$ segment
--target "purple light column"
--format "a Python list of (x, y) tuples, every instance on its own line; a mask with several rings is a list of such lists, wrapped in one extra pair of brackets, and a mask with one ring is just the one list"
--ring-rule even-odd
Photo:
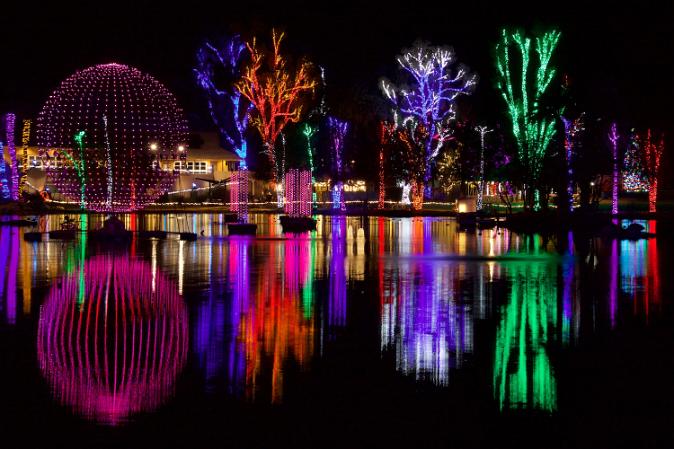
[(612, 214), (614, 215), (618, 214), (618, 206), (619, 184), (619, 174), (618, 153), (618, 149), (617, 145), (619, 137), (617, 130), (617, 126), (615, 122), (611, 126), (611, 130), (609, 134), (609, 139), (612, 144), (613, 168), (612, 193)]

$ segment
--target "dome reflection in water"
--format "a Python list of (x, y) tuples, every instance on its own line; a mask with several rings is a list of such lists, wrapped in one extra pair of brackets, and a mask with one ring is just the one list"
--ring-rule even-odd
[(188, 346), (188, 321), (186, 307), (174, 284), (143, 261), (130, 259), (128, 254), (95, 256), (53, 285), (40, 311), (37, 346), (40, 367), (58, 401), (91, 420), (112, 425), (125, 421), (131, 414), (154, 411), (172, 395), (175, 381), (185, 363)]

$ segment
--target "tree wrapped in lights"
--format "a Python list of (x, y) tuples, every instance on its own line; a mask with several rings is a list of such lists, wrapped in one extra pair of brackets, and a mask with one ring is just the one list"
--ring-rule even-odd
[(471, 93), (477, 81), (477, 75), (469, 74), (467, 68), (461, 66), (456, 70), (452, 69), (456, 61), (452, 48), (417, 43), (413, 48), (405, 50), (397, 59), (399, 66), (407, 75), (410, 86), (395, 86), (387, 80), (382, 80), (382, 89), (387, 99), (393, 104), (396, 113), (401, 115), (404, 119), (414, 118), (418, 124), (426, 130), (423, 141), (418, 142), (417, 146), (423, 153), (423, 163), (422, 189), (426, 198), (431, 196), (431, 176), (432, 164), (450, 133), (449, 122), (455, 115), (455, 102), (458, 96)]
[(4, 155), (4, 144), (0, 140), (0, 200), (4, 200), (3, 201), (11, 199), (11, 195), (8, 176), (7, 170), (7, 166), (5, 162)]
[[(226, 40), (220, 47), (207, 42), (197, 51), (197, 65), (194, 69), (195, 76), (198, 84), (206, 94), (210, 115), (219, 132), (221, 139), (241, 158), (240, 171), (236, 173), (232, 182), (237, 186), (232, 188), (231, 208), (238, 213), (239, 217), (245, 219), (247, 215), (248, 174), (246, 133), (250, 115), (254, 107), (252, 102), (245, 98), (235, 84), (241, 80), (243, 64), (247, 51), (246, 44), (236, 35)], [(223, 69), (225, 76), (225, 86), (216, 86), (216, 67)]]
[(478, 193), (476, 203), (476, 210), (482, 210), (483, 206), (483, 198), (485, 178), (485, 162), (484, 158), (485, 142), (485, 138), (486, 134), (493, 131), (493, 130), (483, 125), (479, 125), (475, 129), (480, 135), (480, 155), (479, 176), (479, 180)]
[(344, 141), (348, 128), (348, 123), (333, 117), (328, 117), (333, 164), (334, 184), (332, 188), (333, 209), (338, 209), (342, 211), (346, 211), (344, 197), (343, 168), (343, 159), (342, 155), (344, 147)]
[(617, 129), (617, 124), (613, 122), (608, 136), (612, 149), (612, 160), (613, 164), (612, 173), (612, 204), (611, 213), (614, 215), (618, 214), (619, 184), (619, 174), (618, 147), (619, 135)]
[(381, 121), (380, 123), (379, 136), (380, 149), (379, 153), (378, 178), (379, 185), (378, 188), (378, 209), (385, 209), (385, 193), (386, 189), (385, 180), (385, 147), (388, 142), (390, 142), (394, 135), (396, 126), (392, 123)]
[[(542, 102), (557, 71), (549, 63), (559, 40), (561, 33), (555, 29), (535, 38), (534, 47), (536, 58), (535, 65), (531, 60), (532, 39), (526, 36), (520, 31), (509, 32), (503, 29), (501, 39), (496, 48), (497, 83), (507, 107), (512, 124), (513, 134), (517, 145), (519, 161), (524, 171), (525, 197), (525, 209), (538, 209), (540, 205), (538, 199), (540, 193), (537, 188), (542, 163), (551, 141), (555, 134), (555, 122), (552, 114), (546, 116)], [(511, 51), (513, 47), (519, 51), (519, 61), (515, 62), (511, 60)]]
[[(156, 200), (172, 186), (176, 177), (173, 161), (184, 160), (187, 131), (187, 122), (173, 95), (155, 79), (129, 66), (114, 63), (94, 66), (80, 71), (63, 81), (46, 102), (37, 120), (37, 143), (42, 155), (57, 158), (57, 163), (48, 164), (47, 175), (59, 193), (74, 201), (82, 202), (81, 176), (73, 158), (73, 136), (83, 130), (86, 134), (86, 143), (80, 149), (86, 170), (84, 194), (88, 208), (98, 211), (115, 212), (137, 210)], [(168, 170), (161, 167), (162, 162), (169, 164)]]
[[(304, 94), (312, 93), (317, 83), (311, 74), (311, 65), (307, 62), (301, 62), (294, 72), (287, 67), (287, 60), (280, 53), (280, 48), (284, 33), (278, 34), (272, 29), (272, 38), (273, 50), (269, 59), (269, 63), (265, 64), (266, 55), (258, 46), (255, 39), (247, 46), (251, 57), (250, 63), (244, 70), (241, 80), (236, 83), (236, 87), (247, 100), (255, 107), (252, 124), (258, 129), (271, 165), (273, 181), (278, 185), (280, 181), (279, 176), (282, 170), (278, 165), (275, 144), (280, 134), (288, 123), (295, 123), (300, 120), (303, 109)], [(282, 192), (277, 186), (277, 195), (282, 199)]]
[(14, 139), (15, 125), (16, 116), (12, 113), (5, 114), (5, 129), (7, 148), (10, 161), (10, 196), (13, 201), (17, 201), (19, 198), (19, 179), (18, 164)]
[(411, 204), (414, 210), (421, 210), (423, 205), (424, 189), (424, 168), (426, 160), (424, 156), (423, 145), (426, 141), (428, 136), (427, 128), (412, 117), (408, 117), (398, 126), (396, 137), (403, 146), (403, 157), (405, 169), (404, 179), (402, 185), (403, 192), (401, 202), (404, 204)]
[(573, 163), (574, 142), (578, 133), (584, 130), (583, 123), (584, 114), (581, 114), (578, 118), (571, 120), (561, 115), (561, 119), (564, 126), (564, 141), (566, 170), (566, 182), (567, 180), (566, 193), (568, 202), (567, 207), (569, 212), (573, 212), (573, 204), (574, 182), (572, 163)]
[(641, 143), (638, 136), (633, 129), (629, 136), (623, 162), (623, 171), (622, 175), (623, 189), (627, 192), (644, 192), (648, 190), (648, 183), (644, 172)]
[(645, 137), (641, 142), (641, 146), (643, 153), (643, 157), (645, 168), (644, 172), (646, 181), (648, 182), (649, 202), (649, 212), (655, 213), (656, 211), (658, 180), (660, 161), (664, 148), (664, 136), (657, 142), (653, 140), (650, 129), (648, 129)]

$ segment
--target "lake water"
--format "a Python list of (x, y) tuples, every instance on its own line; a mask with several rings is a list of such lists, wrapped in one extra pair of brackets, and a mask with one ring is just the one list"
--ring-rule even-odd
[[(530, 446), (539, 447), (672, 446), (674, 442), (674, 339), (672, 262), (666, 237), (635, 242), (577, 238), (571, 233), (547, 239), (494, 230), (462, 233), (450, 218), (319, 217), (317, 232), (294, 236), (282, 235), (276, 215), (252, 215), (258, 226), (258, 237), (228, 237), (222, 215), (187, 214), (123, 216), (128, 228), (202, 232), (197, 241), (135, 240), (127, 247), (111, 248), (85, 241), (26, 243), (21, 228), (0, 226), (0, 428), (6, 447), (357, 447), (437, 447)], [(104, 217), (91, 216), (82, 218), (93, 229)], [(56, 227), (63, 217), (51, 216), (47, 226)], [(655, 221), (643, 221), (649, 231), (657, 231)]]

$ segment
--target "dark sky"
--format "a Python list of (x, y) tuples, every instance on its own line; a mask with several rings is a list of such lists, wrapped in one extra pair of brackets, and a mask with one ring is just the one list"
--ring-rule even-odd
[(90, 65), (113, 61), (129, 64), (155, 76), (174, 92), (197, 128), (203, 113), (203, 102), (195, 88), (191, 71), (195, 49), (205, 36), (239, 31), (246, 37), (256, 34), (267, 40), (271, 25), (287, 30), (287, 50), (325, 66), (330, 86), (377, 94), (377, 81), (382, 76), (395, 76), (395, 56), (417, 38), (453, 46), (460, 61), (478, 73), (481, 81), (472, 100), (475, 114), (489, 117), (501, 106), (494, 90), (492, 50), (501, 26), (512, 25), (529, 28), (558, 26), (563, 34), (558, 53), (559, 69), (573, 80), (576, 99), (583, 110), (635, 126), (654, 126), (674, 135), (674, 115), (671, 110), (674, 99), (674, 15), (669, 1), (651, 2), (645, 0), (633, 2), (552, 1), (529, 4), (506, 1), (493, 5), (480, 0), (431, 2), (410, 0), (402, 4), (360, 1), (360, 6), (346, 6), (341, 1), (288, 2), (218, 1), (216, 6), (195, 0), (178, 2), (180, 6), (168, 6), (170, 2), (133, 1), (56, 2), (43, 6), (38, 2), (14, 1), (4, 7), (1, 19), (3, 81), (0, 86), (0, 112), (15, 111), (20, 116), (35, 115), (51, 91), (67, 76)]

